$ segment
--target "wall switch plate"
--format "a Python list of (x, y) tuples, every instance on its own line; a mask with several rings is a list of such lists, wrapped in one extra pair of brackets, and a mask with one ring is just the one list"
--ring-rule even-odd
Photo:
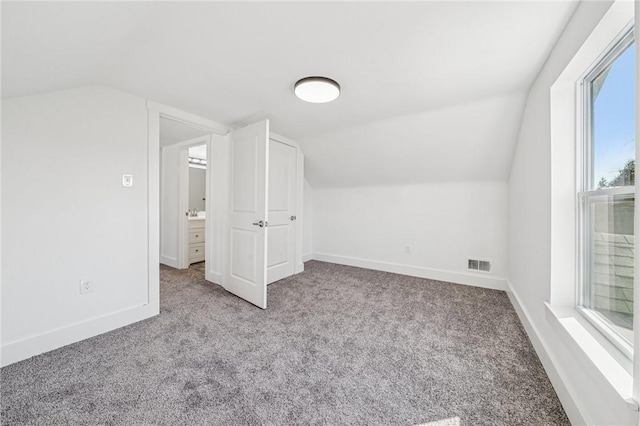
[(133, 185), (133, 176), (129, 174), (123, 174), (122, 177), (122, 185), (125, 187), (132, 187)]
[(93, 287), (92, 283), (88, 280), (80, 280), (80, 294), (84, 294), (88, 293), (93, 292)]
[(404, 248), (404, 253), (406, 254), (410, 254), (411, 252), (411, 246), (409, 245), (405, 245)]

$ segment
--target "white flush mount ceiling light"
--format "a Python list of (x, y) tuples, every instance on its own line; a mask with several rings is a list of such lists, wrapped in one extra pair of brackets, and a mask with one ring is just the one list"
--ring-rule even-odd
[(326, 103), (335, 100), (340, 94), (340, 87), (337, 82), (329, 78), (316, 76), (312, 76), (301, 79), (297, 81), (294, 87), (294, 91), (297, 97), (305, 101), (313, 103)]

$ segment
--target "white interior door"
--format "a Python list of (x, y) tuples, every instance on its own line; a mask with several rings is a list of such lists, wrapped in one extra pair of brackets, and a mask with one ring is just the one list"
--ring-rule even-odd
[(296, 218), (296, 159), (297, 149), (290, 145), (271, 139), (269, 146), (268, 203), (268, 215), (269, 225), (267, 230), (268, 236), (267, 263), (267, 284), (295, 274)]
[(227, 290), (257, 306), (266, 309), (267, 297), (267, 186), (269, 154), (269, 122), (265, 120), (232, 132), (231, 137), (231, 203), (230, 226), (230, 265), (228, 269)]

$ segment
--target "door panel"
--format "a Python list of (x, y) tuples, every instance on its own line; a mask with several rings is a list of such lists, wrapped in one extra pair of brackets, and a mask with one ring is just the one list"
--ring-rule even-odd
[(271, 283), (294, 274), (295, 268), (295, 244), (296, 172), (296, 159), (297, 151), (295, 147), (286, 144), (272, 139), (269, 146), (269, 178), (268, 182), (269, 194), (269, 218), (267, 264), (267, 282)]
[(266, 308), (267, 261), (267, 228), (254, 225), (267, 220), (267, 175), (269, 156), (268, 120), (266, 120), (235, 131), (231, 134), (231, 200), (230, 231), (230, 262), (226, 290), (264, 309)]
[(268, 251), (267, 249), (268, 268), (272, 268), (287, 263), (289, 260), (290, 249), (289, 245), (290, 233), (290, 224), (282, 225), (273, 225), (270, 223), (268, 231)]
[(292, 168), (295, 168), (295, 162), (291, 164), (291, 156), (295, 161), (295, 148), (273, 140), (272, 139), (269, 151), (270, 162), (269, 179), (269, 213), (282, 212), (286, 213), (291, 210), (292, 204), (290, 188)]
[(254, 255), (256, 252), (258, 243), (255, 232), (250, 232), (239, 229), (232, 229), (231, 238), (231, 243), (234, 248), (232, 252), (231, 265), (231, 275), (244, 281), (249, 285), (256, 286), (256, 260)]
[(257, 162), (259, 140), (258, 136), (249, 136), (245, 139), (241, 139), (235, 142), (233, 148), (233, 158), (232, 175), (233, 189), (232, 198), (233, 202), (232, 209), (235, 212), (247, 212), (252, 213), (258, 211), (257, 198), (259, 194)]

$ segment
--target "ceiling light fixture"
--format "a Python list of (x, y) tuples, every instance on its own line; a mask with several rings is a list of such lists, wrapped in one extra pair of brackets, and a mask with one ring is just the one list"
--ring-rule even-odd
[(207, 163), (205, 159), (200, 159), (192, 157), (189, 157), (188, 160), (190, 164), (201, 165), (206, 165), (206, 163)]
[(297, 97), (305, 101), (313, 103), (326, 103), (335, 100), (340, 94), (340, 85), (335, 81), (326, 77), (313, 76), (301, 79), (295, 83), (294, 90)]

